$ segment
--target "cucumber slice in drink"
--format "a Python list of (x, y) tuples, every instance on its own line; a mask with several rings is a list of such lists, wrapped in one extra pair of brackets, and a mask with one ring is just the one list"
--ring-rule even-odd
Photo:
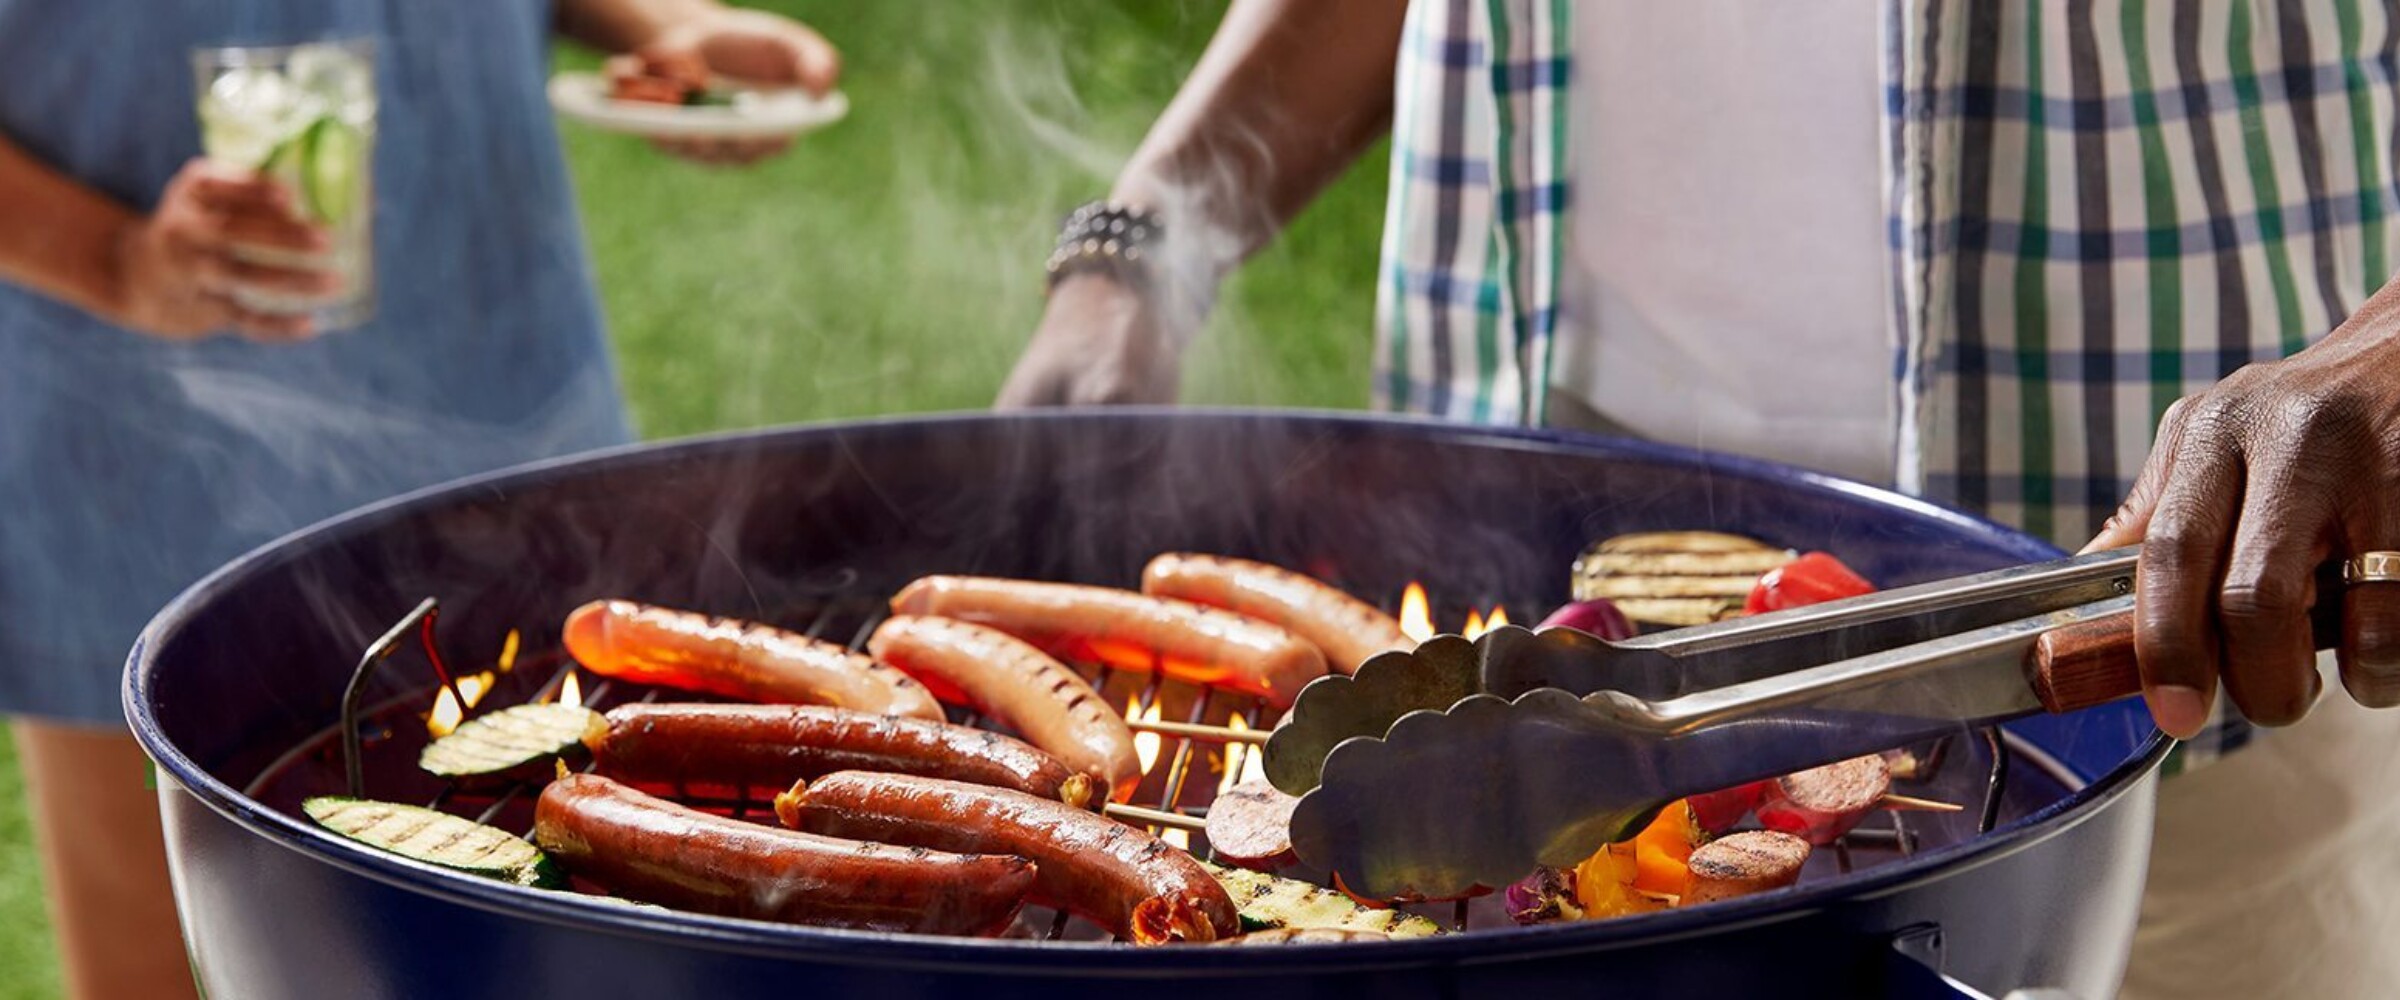
[(300, 180), (301, 192), (312, 215), (327, 225), (342, 225), (359, 205), (364, 191), (370, 145), (364, 133), (332, 116), (325, 116), (314, 122), (300, 139), (303, 152)]

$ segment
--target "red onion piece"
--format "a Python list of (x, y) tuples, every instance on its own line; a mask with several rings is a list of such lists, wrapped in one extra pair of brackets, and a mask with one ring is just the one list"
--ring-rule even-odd
[(1604, 598), (1571, 602), (1556, 609), (1540, 622), (1541, 627), (1561, 626), (1576, 629), (1606, 640), (1619, 640), (1634, 637), (1636, 630), (1630, 621), (1614, 603)]

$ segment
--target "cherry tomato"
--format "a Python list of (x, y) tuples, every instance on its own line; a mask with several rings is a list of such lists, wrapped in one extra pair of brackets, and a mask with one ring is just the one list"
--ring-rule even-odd
[(1752, 614), (1805, 606), (1874, 592), (1875, 587), (1831, 555), (1821, 552), (1809, 552), (1761, 577), (1749, 594), (1745, 604), (1745, 611)]

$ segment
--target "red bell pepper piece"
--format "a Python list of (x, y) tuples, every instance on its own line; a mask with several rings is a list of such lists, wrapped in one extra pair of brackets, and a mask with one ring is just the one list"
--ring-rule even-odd
[(1763, 575), (1746, 598), (1745, 612), (1752, 614), (1800, 607), (1874, 592), (1876, 588), (1833, 556), (1822, 552), (1809, 552), (1786, 564)]

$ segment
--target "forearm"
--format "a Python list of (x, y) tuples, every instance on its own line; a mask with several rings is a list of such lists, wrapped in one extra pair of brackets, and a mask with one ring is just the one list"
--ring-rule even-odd
[(1155, 210), (1163, 216), (1181, 266), (1211, 269), (1215, 273), (1175, 276), (1207, 282), (1265, 244), (1388, 128), (1398, 45), (1407, 4), (1402, 0), (1236, 0), (1202, 58), (1119, 176), (1111, 197)]
[(640, 47), (668, 27), (722, 8), (716, 0), (558, 0), (556, 24), (559, 33), (606, 52), (628, 51)]
[(6, 137), (0, 135), (0, 217), (12, 220), (0, 229), (0, 278), (104, 317), (112, 315), (120, 298), (115, 264), (118, 240), (139, 217), (129, 208), (42, 163)]

